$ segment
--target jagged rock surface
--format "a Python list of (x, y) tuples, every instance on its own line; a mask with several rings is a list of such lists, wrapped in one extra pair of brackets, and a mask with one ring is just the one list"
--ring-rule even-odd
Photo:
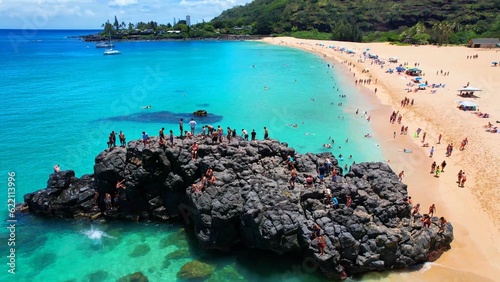
[[(211, 144), (209, 140), (200, 138), (177, 140), (174, 147), (160, 148), (156, 137), (152, 137), (150, 146), (145, 147), (140, 141), (131, 141), (126, 148), (117, 147), (103, 151), (95, 159), (94, 174), (76, 178), (71, 170), (50, 175), (47, 188), (24, 196), (30, 211), (50, 216), (75, 217), (81, 214), (104, 212), (108, 217), (119, 218), (166, 219), (180, 216), (193, 227), (198, 240), (204, 248), (227, 250), (239, 242), (251, 248), (270, 250), (279, 253), (297, 253), (314, 258), (320, 268), (327, 276), (339, 278), (344, 271), (349, 274), (393, 268), (400, 268), (434, 259), (448, 249), (453, 238), (453, 227), (449, 222), (442, 233), (438, 235), (437, 218), (433, 217), (431, 227), (424, 230), (420, 218), (410, 218), (410, 206), (405, 200), (407, 196), (406, 185), (402, 184), (388, 165), (381, 163), (365, 163), (354, 165), (350, 172), (342, 176), (342, 169), (330, 153), (300, 155), (286, 145), (275, 140), (248, 142), (238, 138), (230, 144)], [(323, 162), (327, 157), (340, 172), (335, 182), (328, 177), (324, 183), (316, 182), (313, 188), (306, 188), (305, 179), (309, 174), (316, 176), (317, 165)], [(114, 195), (117, 191), (115, 184), (123, 178), (126, 189), (119, 192), (119, 209), (106, 210), (103, 199), (106, 192)], [(216, 182), (200, 193), (193, 191), (192, 184), (197, 184), (209, 166), (213, 169)], [(325, 237), (326, 245), (324, 256), (319, 254), (317, 240), (312, 239), (312, 227), (315, 222), (320, 226)], [(291, 190), (288, 183), (290, 172), (285, 163), (288, 154), (293, 156), (298, 175), (295, 189)], [(324, 193), (327, 188), (341, 204), (337, 210), (324, 201)], [(198, 158), (191, 160), (191, 147), (194, 140), (199, 143)], [(346, 194), (352, 197), (351, 207), (345, 207)], [(94, 191), (98, 191), (97, 208)]]

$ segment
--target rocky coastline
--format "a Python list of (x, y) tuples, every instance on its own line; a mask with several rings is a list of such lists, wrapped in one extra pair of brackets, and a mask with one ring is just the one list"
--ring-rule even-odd
[[(286, 144), (275, 140), (247, 141), (237, 137), (230, 143), (212, 143), (211, 139), (197, 135), (192, 138), (176, 139), (173, 147), (162, 147), (157, 137), (151, 137), (147, 147), (139, 140), (129, 142), (127, 146), (106, 149), (95, 158), (94, 173), (77, 178), (72, 170), (51, 173), (46, 188), (24, 195), (25, 205), (31, 213), (52, 217), (116, 220), (153, 220), (162, 221), (181, 220), (192, 229), (202, 248), (229, 251), (237, 244), (254, 249), (269, 250), (279, 254), (295, 254), (312, 259), (327, 277), (340, 278), (365, 272), (408, 267), (437, 259), (444, 251), (448, 250), (453, 239), (453, 228), (450, 222), (440, 226), (437, 217), (432, 217), (428, 228), (420, 220), (424, 215), (411, 216), (411, 206), (407, 200), (407, 188), (386, 163), (356, 163), (346, 173), (331, 153), (313, 154), (300, 154)], [(339, 172), (334, 182), (329, 174), (322, 183), (316, 178), (313, 185), (307, 185), (306, 178), (310, 175), (316, 177), (318, 167), (327, 159), (331, 160), (331, 166)], [(209, 167), (213, 170), (214, 180), (200, 192), (196, 190)], [(295, 186), (292, 190), (289, 183), (291, 171), (287, 165), (288, 155), (293, 158), (297, 176)], [(339, 200), (339, 206), (333, 207), (330, 200), (324, 200), (327, 193)], [(192, 146), (195, 141), (198, 145), (197, 157), (192, 159)], [(106, 202), (106, 193), (114, 200), (109, 207)], [(323, 238), (324, 243), (322, 255), (318, 237)], [(124, 187), (116, 187), (122, 179)], [(346, 195), (353, 200), (348, 202)]]
[[(263, 36), (252, 35), (242, 34), (244, 35), (232, 34), (222, 34), (217, 36), (211, 37), (144, 37), (138, 36), (116, 37), (112, 37), (112, 42), (135, 42), (144, 41), (142, 42), (151, 41), (183, 41), (194, 40), (213, 41), (228, 40), (226, 41), (243, 40), (259, 40), (263, 38)], [(110, 38), (101, 34), (90, 34), (88, 35), (78, 36), (74, 36), (84, 42), (107, 42)]]

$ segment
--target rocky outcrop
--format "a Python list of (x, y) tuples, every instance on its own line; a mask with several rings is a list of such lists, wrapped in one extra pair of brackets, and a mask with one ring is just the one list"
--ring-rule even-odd
[[(405, 200), (407, 196), (406, 188), (387, 164), (379, 163), (354, 164), (349, 172), (345, 173), (331, 154), (299, 154), (285, 144), (274, 140), (250, 142), (236, 138), (229, 144), (214, 144), (198, 136), (193, 139), (177, 139), (173, 147), (161, 148), (155, 136), (146, 147), (141, 141), (131, 141), (126, 148), (118, 147), (104, 151), (95, 158), (94, 174), (75, 179), (73, 171), (55, 173), (50, 176), (47, 188), (25, 196), (25, 201), (31, 211), (51, 216), (74, 217), (84, 214), (92, 216), (101, 212), (111, 218), (149, 219), (166, 220), (173, 217), (181, 218), (192, 227), (201, 246), (212, 249), (229, 250), (237, 243), (251, 248), (270, 250), (281, 254), (290, 253), (311, 257), (326, 276), (339, 278), (345, 275), (383, 269), (400, 268), (435, 259), (448, 248), (453, 238), (452, 227), (449, 222), (439, 234), (437, 218), (433, 217), (430, 227), (424, 229), (420, 216), (410, 218), (411, 207)], [(317, 168), (327, 158), (331, 159), (331, 164), (339, 173), (334, 182), (329, 175), (322, 184), (318, 179), (310, 188), (306, 184), (306, 176), (317, 176)], [(212, 169), (216, 180), (201, 192), (197, 192), (192, 185), (198, 185), (208, 168)], [(287, 156), (293, 156), (298, 175), (294, 190), (289, 185), (290, 171), (286, 164)], [(326, 245), (321, 256), (312, 228), (315, 223), (320, 227)], [(117, 195), (117, 208), (107, 209), (104, 199), (107, 193), (113, 198)], [(339, 205), (336, 209), (324, 198), (327, 192), (338, 199)], [(199, 144), (196, 160), (192, 158), (191, 149), (194, 142)], [(116, 183), (123, 180), (126, 189), (116, 188)], [(352, 202), (348, 205), (346, 196), (350, 196)]]
[(194, 112), (193, 111), (193, 115), (199, 117), (204, 117), (208, 115), (207, 111), (205, 110), (198, 110)]
[(92, 175), (85, 175), (80, 178), (75, 177), (74, 171), (69, 170), (51, 174), (47, 184), (47, 188), (28, 194), (24, 195), (24, 200), (28, 205), (29, 209), (36, 214), (42, 214), (47, 216), (62, 217), (77, 217), (83, 213), (98, 213), (99, 211), (95, 205), (95, 199), (94, 179)]

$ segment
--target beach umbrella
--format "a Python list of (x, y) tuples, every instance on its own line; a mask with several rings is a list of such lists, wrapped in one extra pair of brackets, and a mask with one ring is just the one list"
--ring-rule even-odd
[(366, 48), (367, 51), (371, 50), (369, 49), (371, 48)]
[(422, 83), (417, 86), (421, 87), (426, 87), (427, 85), (423, 83)]
[(416, 77), (416, 78), (414, 79), (418, 81), (422, 79), (422, 77)]

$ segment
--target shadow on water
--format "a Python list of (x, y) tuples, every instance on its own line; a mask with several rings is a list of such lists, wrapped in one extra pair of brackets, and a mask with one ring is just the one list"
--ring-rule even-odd
[[(119, 122), (124, 121), (144, 123), (176, 123), (182, 118), (188, 122), (190, 118), (194, 118), (198, 124), (209, 124), (216, 123), (222, 120), (222, 116), (209, 113), (206, 117), (200, 117), (196, 116), (192, 113), (175, 113), (167, 111), (160, 111), (156, 112), (148, 111), (144, 111), (146, 112), (135, 113), (128, 115), (111, 117), (99, 119), (96, 121), (114, 121)], [(186, 123), (186, 128), (188, 127)]]

